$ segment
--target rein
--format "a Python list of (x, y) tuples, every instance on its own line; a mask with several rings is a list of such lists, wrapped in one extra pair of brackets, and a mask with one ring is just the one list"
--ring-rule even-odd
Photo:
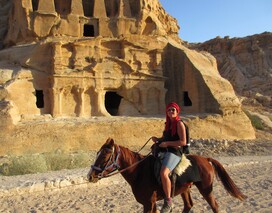
[[(151, 136), (146, 142), (140, 149), (137, 153), (141, 153), (140, 152), (147, 144), (152, 138)], [(149, 152), (149, 154), (150, 154), (150, 153)]]
[(116, 170), (111, 173), (107, 174), (108, 175), (101, 177), (104, 178), (111, 177), (111, 176), (124, 172), (129, 169), (139, 164), (147, 158), (152, 152), (149, 152), (143, 159), (125, 168), (116, 172), (115, 172)]

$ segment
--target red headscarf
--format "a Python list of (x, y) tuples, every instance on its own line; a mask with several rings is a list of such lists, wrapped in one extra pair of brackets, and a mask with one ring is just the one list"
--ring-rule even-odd
[(166, 120), (165, 131), (168, 131), (171, 126), (172, 129), (171, 134), (172, 136), (176, 133), (177, 129), (177, 123), (180, 119), (181, 118), (177, 115), (175, 119), (175, 120), (172, 121), (168, 116), (167, 113), (169, 108), (171, 107), (176, 109), (178, 114), (180, 112), (180, 108), (177, 103), (173, 102), (169, 103), (166, 107)]

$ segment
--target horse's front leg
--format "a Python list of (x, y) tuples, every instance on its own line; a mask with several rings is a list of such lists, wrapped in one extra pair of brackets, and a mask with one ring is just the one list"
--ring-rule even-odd
[(144, 205), (144, 211), (142, 212), (147, 213), (157, 213), (160, 211), (157, 211), (157, 208), (156, 203), (152, 205)]
[(187, 190), (182, 193), (181, 192), (181, 196), (183, 200), (184, 204), (184, 208), (182, 212), (183, 213), (188, 213), (193, 206), (193, 201), (191, 196), (190, 189)]
[(153, 192), (152, 196), (144, 202), (143, 206), (144, 208), (144, 213), (155, 213), (159, 212), (157, 210), (156, 200), (157, 202), (157, 193), (155, 192)]

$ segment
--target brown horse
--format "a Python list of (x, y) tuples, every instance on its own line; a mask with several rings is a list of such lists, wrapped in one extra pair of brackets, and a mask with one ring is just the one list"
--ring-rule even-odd
[[(109, 138), (101, 148), (97, 154), (97, 157), (88, 174), (88, 180), (91, 182), (97, 182), (99, 179), (110, 176), (116, 173), (120, 173), (130, 185), (133, 193), (137, 201), (142, 204), (145, 212), (157, 212), (156, 201), (163, 199), (164, 194), (162, 188), (158, 183), (155, 176), (154, 171), (155, 157), (151, 155), (145, 156), (132, 151), (127, 148), (115, 144), (113, 139)], [(201, 180), (201, 181), (193, 183), (198, 189), (204, 198), (209, 204), (214, 212), (218, 212), (218, 205), (213, 194), (213, 180), (215, 175), (218, 176), (227, 192), (234, 197), (243, 200), (247, 197), (241, 193), (224, 168), (219, 162), (211, 158), (206, 158), (194, 155), (188, 155), (189, 159), (197, 164)], [(177, 182), (175, 189), (175, 196), (180, 194), (183, 200), (184, 204), (183, 212), (189, 212), (193, 205), (190, 193), (190, 187), (187, 185), (178, 185)]]

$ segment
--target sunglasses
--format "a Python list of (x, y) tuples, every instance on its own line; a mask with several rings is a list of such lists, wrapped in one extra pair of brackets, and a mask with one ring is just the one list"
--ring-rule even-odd
[(169, 112), (175, 112), (177, 110), (174, 108), (170, 108), (166, 111)]

